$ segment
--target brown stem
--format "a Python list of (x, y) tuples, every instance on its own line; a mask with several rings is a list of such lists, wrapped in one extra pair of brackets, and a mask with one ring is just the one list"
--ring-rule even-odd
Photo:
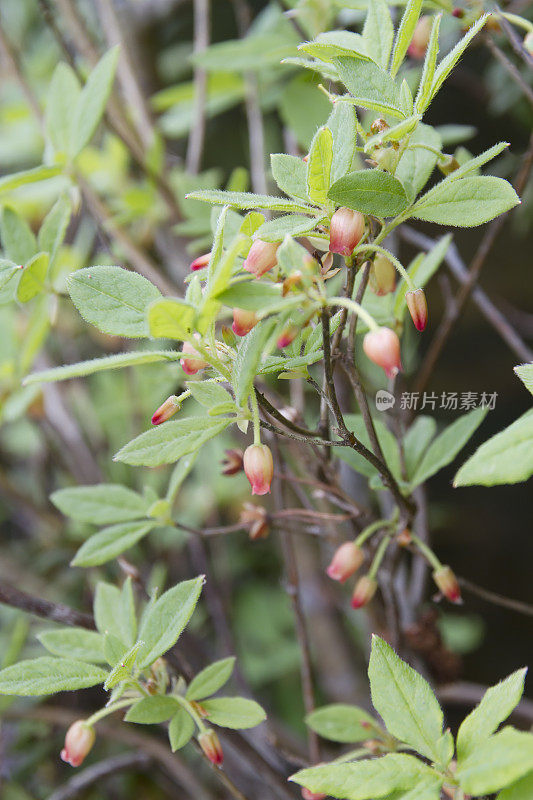
[(92, 616), (78, 611), (60, 603), (56, 603), (33, 596), (21, 590), (2, 580), (0, 584), (0, 603), (13, 607), (42, 618), (69, 626), (78, 627), (94, 630), (95, 626)]

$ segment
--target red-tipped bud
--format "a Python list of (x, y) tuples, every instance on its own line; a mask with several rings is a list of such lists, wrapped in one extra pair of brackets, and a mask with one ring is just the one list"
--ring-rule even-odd
[(222, 462), (222, 474), (228, 476), (235, 475), (243, 469), (243, 452), (239, 449), (227, 449), (225, 452), (225, 457)]
[(246, 259), (243, 264), (243, 268), (257, 277), (260, 277), (274, 267), (277, 262), (277, 251), (279, 243), (273, 243), (267, 242), (257, 239), (253, 243)]
[(431, 33), (432, 25), (432, 21), (431, 17), (427, 15), (423, 15), (419, 19), (415, 28), (411, 42), (408, 48), (408, 52), (410, 56), (418, 60), (422, 60), (425, 56)]
[(95, 733), (93, 728), (87, 724), (85, 720), (76, 720), (69, 728), (65, 737), (65, 743), (60, 755), (62, 760), (74, 767), (80, 766), (91, 749), (95, 740)]
[(333, 215), (330, 224), (330, 234), (329, 251), (332, 253), (338, 253), (345, 257), (350, 256), (355, 248), (359, 243), (365, 231), (365, 218), (361, 213), (341, 206)]
[(444, 596), (451, 602), (455, 604), (461, 604), (462, 600), (460, 588), (457, 579), (455, 575), (449, 566), (442, 566), (433, 572), (433, 577), (436, 584)]
[(290, 325), (283, 330), (277, 341), (277, 347), (280, 349), (287, 347), (292, 343), (298, 334), (299, 330), (298, 328), (292, 325)]
[(212, 253), (207, 253), (200, 256), (193, 260), (190, 266), (190, 271), (196, 271), (201, 269), (208, 265)]
[(334, 580), (344, 583), (347, 579), (357, 571), (363, 562), (364, 558), (364, 554), (362, 550), (354, 541), (346, 542), (337, 549), (329, 565), (326, 570), (327, 575)]
[(363, 349), (369, 359), (384, 369), (387, 377), (392, 378), (396, 376), (398, 372), (402, 370), (399, 339), (396, 333), (387, 327), (380, 327), (379, 329), (369, 331), (365, 336), (363, 342)]
[(176, 413), (180, 410), (180, 403), (178, 399), (175, 395), (172, 395), (155, 411), (151, 419), (152, 425), (158, 425), (168, 420)]
[(523, 42), (523, 46), (528, 53), (533, 56), (533, 31), (529, 31), (524, 38)]
[(210, 365), (200, 357), (190, 342), (184, 342), (182, 348), (182, 352), (195, 357), (191, 358), (180, 358), (180, 364), (184, 372), (189, 375), (193, 375)]
[(379, 253), (374, 260), (369, 275), (369, 285), (372, 291), (378, 296), (383, 296), (394, 291), (396, 284), (396, 269), (390, 259)]
[(407, 292), (405, 296), (408, 308), (412, 319), (415, 326), (418, 331), (423, 331), (427, 325), (428, 313), (427, 303), (424, 291), (423, 289), (417, 289), (417, 290)]
[(301, 787), (301, 795), (304, 800), (324, 800), (329, 795), (322, 793), (317, 793), (311, 791), (305, 787)]
[(222, 748), (218, 737), (215, 731), (211, 728), (202, 732), (198, 737), (198, 742), (203, 752), (212, 763), (218, 766), (222, 764), (224, 759)]
[(233, 308), (233, 320), (232, 329), (235, 334), (242, 337), (251, 331), (254, 326), (258, 323), (259, 319), (254, 311), (249, 311), (238, 308)]
[(377, 582), (368, 576), (362, 576), (356, 584), (352, 597), (351, 604), (352, 608), (357, 609), (367, 605), (373, 597), (377, 589)]
[(243, 503), (239, 520), (243, 527), (248, 528), (250, 540), (255, 540), (268, 537), (269, 532), (268, 515), (264, 507), (249, 503)]
[(454, 8), (452, 12), (452, 16), (460, 19), (464, 17), (464, 10), (460, 8)]
[(270, 493), (271, 484), (273, 476), (273, 461), (270, 449), (265, 445), (260, 444), (258, 445), (251, 445), (245, 449), (243, 460), (245, 473), (252, 487), (252, 494), (261, 495)]

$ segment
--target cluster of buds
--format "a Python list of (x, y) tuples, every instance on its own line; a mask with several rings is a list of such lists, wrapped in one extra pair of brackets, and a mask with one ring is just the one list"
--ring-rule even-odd
[(95, 740), (95, 733), (93, 727), (87, 724), (86, 720), (78, 720), (71, 724), (66, 734), (64, 747), (61, 751), (60, 758), (74, 767), (80, 766), (91, 749)]
[(259, 278), (274, 267), (277, 263), (277, 252), (279, 243), (265, 242), (257, 238), (253, 243), (243, 264), (243, 269)]
[(409, 311), (414, 324), (418, 331), (423, 331), (427, 325), (428, 313), (427, 303), (424, 290), (420, 288), (415, 290), (407, 292), (405, 296)]
[(269, 529), (268, 515), (264, 507), (249, 503), (243, 503), (239, 520), (243, 527), (248, 529), (250, 539), (255, 540), (268, 537)]
[(433, 578), (441, 593), (451, 602), (455, 604), (461, 604), (462, 600), (461, 593), (458, 581), (455, 575), (449, 566), (442, 566), (439, 568), (434, 570), (433, 574)]
[(353, 541), (343, 544), (337, 549), (329, 565), (326, 570), (327, 575), (334, 580), (344, 583), (350, 577), (359, 569), (364, 560), (364, 553), (360, 547)]
[(177, 396), (176, 395), (172, 395), (167, 398), (161, 406), (159, 406), (152, 416), (151, 421), (152, 425), (158, 425), (165, 422), (180, 410), (181, 405)]
[(243, 460), (244, 470), (252, 488), (252, 494), (263, 495), (270, 492), (273, 475), (273, 461), (272, 454), (268, 446), (261, 444), (255, 444), (247, 447), (244, 453)]
[(363, 342), (363, 348), (368, 358), (379, 366), (383, 368), (388, 378), (394, 378), (402, 369), (400, 350), (400, 342), (397, 334), (389, 328), (385, 327), (380, 327), (374, 330), (370, 330), (365, 336)]
[(254, 311), (249, 311), (238, 308), (233, 308), (233, 318), (232, 331), (238, 336), (242, 337), (249, 333), (259, 321), (259, 319)]
[(365, 229), (365, 218), (361, 213), (342, 206), (333, 213), (330, 223), (330, 232), (329, 251), (332, 253), (337, 253), (345, 257), (349, 257), (364, 235)]
[(383, 296), (393, 292), (396, 286), (396, 269), (393, 263), (386, 256), (378, 253), (373, 261), (369, 276), (369, 285), (372, 291), (378, 296)]
[(418, 60), (424, 59), (431, 34), (432, 22), (431, 16), (423, 15), (419, 19), (415, 28), (411, 42), (408, 48), (408, 52), (411, 57)]
[(243, 452), (239, 449), (227, 449), (225, 452), (225, 456), (222, 462), (222, 474), (228, 476), (235, 475), (243, 469)]
[(216, 733), (213, 729), (209, 728), (201, 732), (198, 737), (198, 742), (203, 752), (210, 762), (219, 767), (223, 762), (224, 757), (222, 747)]
[[(192, 358), (185, 357), (180, 359), (180, 364), (184, 372), (189, 375), (193, 375), (210, 365), (206, 361), (201, 358), (196, 350), (190, 342), (183, 342), (182, 351), (187, 356), (192, 356)], [(200, 339), (199, 335), (195, 333), (195, 338)]]

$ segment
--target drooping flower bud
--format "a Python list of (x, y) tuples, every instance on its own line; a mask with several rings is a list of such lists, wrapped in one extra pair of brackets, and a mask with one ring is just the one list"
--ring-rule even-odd
[(259, 320), (255, 312), (237, 308), (233, 308), (233, 320), (232, 329), (235, 334), (242, 337), (249, 333)]
[(209, 728), (200, 733), (198, 737), (198, 742), (203, 752), (212, 763), (218, 766), (222, 764), (224, 759), (222, 748), (218, 737), (216, 733), (213, 729)]
[(152, 425), (158, 425), (168, 420), (176, 413), (180, 410), (181, 405), (176, 395), (172, 395), (166, 399), (162, 405), (155, 411), (151, 419)]
[(182, 352), (195, 357), (193, 358), (180, 358), (180, 364), (184, 372), (189, 375), (193, 375), (210, 365), (200, 357), (194, 347), (188, 342), (184, 342), (182, 348)]
[(444, 596), (451, 602), (455, 604), (462, 604), (462, 599), (459, 584), (455, 575), (449, 566), (442, 566), (433, 572), (433, 577), (436, 584)]
[(243, 452), (239, 449), (227, 449), (225, 452), (225, 457), (222, 462), (222, 475), (231, 476), (240, 472), (243, 468)]
[(190, 271), (196, 271), (201, 269), (208, 265), (212, 253), (207, 253), (200, 256), (193, 260), (190, 266)]
[(405, 296), (408, 308), (412, 319), (415, 326), (418, 331), (423, 331), (427, 325), (428, 313), (427, 303), (424, 290), (419, 288), (419, 289), (412, 291), (408, 291)]
[(387, 377), (392, 378), (396, 376), (398, 372), (402, 370), (399, 339), (396, 333), (387, 327), (380, 327), (379, 329), (369, 331), (365, 336), (363, 342), (363, 349), (369, 359), (384, 369)]
[(257, 277), (261, 276), (267, 272), (275, 266), (277, 262), (277, 251), (279, 243), (265, 242), (257, 238), (253, 243), (246, 259), (243, 264), (243, 268)]
[(88, 725), (85, 720), (76, 720), (69, 728), (65, 737), (65, 743), (60, 755), (61, 759), (74, 767), (80, 766), (91, 749), (95, 740), (95, 732), (92, 726)]
[(259, 445), (251, 445), (246, 448), (243, 459), (245, 473), (252, 487), (252, 494), (261, 495), (270, 493), (271, 484), (273, 476), (273, 461), (271, 452), (267, 445), (257, 444)]
[(345, 207), (341, 207), (335, 211), (331, 218), (330, 227), (330, 232), (329, 251), (332, 253), (338, 253), (345, 257), (350, 256), (355, 248), (359, 243), (365, 231), (365, 218), (360, 212), (354, 211)]
[(324, 800), (329, 795), (322, 793), (313, 792), (305, 787), (301, 787), (301, 795), (304, 800)]
[(523, 46), (528, 53), (533, 56), (533, 31), (529, 31), (524, 38), (523, 42)]
[(432, 23), (432, 18), (428, 15), (422, 15), (419, 19), (415, 28), (411, 42), (408, 48), (409, 55), (415, 59), (422, 60), (425, 56), (431, 33)]
[(251, 503), (243, 503), (239, 520), (243, 527), (248, 528), (250, 540), (255, 540), (268, 537), (269, 532), (268, 515), (265, 508)]
[(357, 609), (367, 605), (373, 597), (377, 589), (377, 582), (367, 575), (360, 578), (355, 587), (351, 603), (352, 608)]
[(280, 349), (287, 347), (292, 343), (298, 334), (299, 330), (296, 326), (288, 325), (282, 332), (277, 341), (277, 347)]
[(379, 253), (374, 260), (369, 275), (369, 286), (374, 293), (378, 296), (383, 296), (394, 291), (396, 284), (396, 269), (390, 259)]
[(337, 549), (329, 565), (326, 570), (327, 575), (334, 580), (344, 583), (347, 579), (357, 571), (363, 562), (364, 558), (364, 554), (361, 548), (353, 541), (343, 544)]

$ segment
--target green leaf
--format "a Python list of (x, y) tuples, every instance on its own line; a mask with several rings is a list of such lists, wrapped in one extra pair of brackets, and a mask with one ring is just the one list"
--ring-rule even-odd
[(232, 400), (231, 396), (224, 387), (219, 384), (212, 381), (188, 381), (186, 384), (187, 388), (191, 393), (194, 399), (204, 407), (209, 408)]
[(21, 186), (38, 182), (60, 175), (62, 171), (61, 166), (40, 166), (35, 168), (8, 175), (0, 178), (0, 194), (11, 192), (17, 189)]
[(406, 115), (402, 110), (400, 92), (398, 87), (388, 73), (383, 70), (372, 61), (363, 61), (348, 57), (333, 58), (333, 63), (338, 71), (340, 78), (352, 96), (356, 105), (401, 119)]
[(242, 210), (262, 208), (278, 211), (296, 212), (299, 211), (304, 212), (308, 211), (310, 207), (306, 204), (282, 198), (242, 192), (230, 192), (218, 190), (201, 190), (192, 192), (187, 195), (187, 199), (198, 200), (214, 204), (223, 205), (227, 205)]
[(362, 34), (366, 52), (370, 58), (382, 68), (387, 69), (393, 41), (394, 33), (394, 29), (387, 3), (383, 0), (374, 0), (368, 4), (368, 9)]
[(525, 364), (514, 367), (514, 371), (523, 383), (528, 390), (533, 394), (533, 363)]
[(37, 635), (38, 640), (48, 651), (57, 656), (96, 663), (105, 663), (104, 648), (104, 637), (98, 632), (77, 628), (63, 628), (43, 631)]
[(416, 751), (433, 760), (438, 760), (438, 751), (437, 747), (442, 735), (443, 713), (431, 688), (422, 676), (400, 659), (386, 642), (374, 635), (372, 639), (372, 647), (368, 673), (370, 681), (373, 705), (384, 721), (388, 731), (394, 736), (413, 747)]
[(286, 235), (294, 237), (298, 237), (312, 232), (318, 223), (322, 221), (325, 217), (311, 217), (300, 215), (286, 215), (267, 221), (258, 228), (254, 237), (268, 242), (275, 242), (282, 241)]
[(524, 680), (528, 669), (524, 668), (513, 673), (504, 680), (487, 690), (479, 704), (464, 720), (459, 729), (457, 737), (457, 752), (460, 763), (471, 754), (481, 742), (487, 739), (510, 714), (520, 701), (524, 690)]
[(102, 117), (112, 88), (118, 61), (119, 47), (115, 46), (104, 55), (91, 72), (79, 96), (75, 107), (71, 109), (72, 118), (68, 151), (71, 158), (75, 158), (90, 141)]
[(133, 590), (133, 579), (128, 575), (122, 586), (120, 597), (120, 613), (122, 622), (121, 631), (122, 637), (125, 643), (130, 646), (135, 642), (137, 628), (137, 624), (135, 606), (135, 600)]
[(198, 450), (188, 456), (182, 458), (174, 468), (171, 475), (167, 490), (166, 499), (170, 504), (174, 500), (181, 486), (193, 468), (198, 455)]
[(150, 335), (156, 338), (168, 338), (180, 340), (186, 339), (190, 334), (195, 313), (195, 308), (183, 300), (176, 298), (161, 298), (151, 304), (148, 310), (147, 318)]
[(107, 676), (107, 672), (96, 666), (71, 659), (62, 659), (47, 657), (41, 657), (36, 659), (21, 661), (0, 671), (0, 694), (23, 696), (38, 696), (52, 694), (62, 691), (70, 691), (90, 687), (104, 682)]
[(404, 120), (389, 128), (378, 133), (367, 140), (364, 146), (364, 152), (368, 153), (376, 146), (389, 141), (399, 141), (416, 128), (421, 118), (420, 114), (415, 114), (408, 117)]
[(429, 222), (460, 227), (474, 227), (485, 223), (516, 206), (520, 201), (511, 185), (504, 179), (492, 176), (477, 176), (464, 178), (450, 183), (438, 184), (423, 196), (412, 209), (410, 216)]
[(503, 141), (494, 145), (474, 158), (470, 158), (455, 170), (442, 181), (440, 185), (447, 185), (457, 180), (469, 175), (478, 173), (480, 167), (492, 160), (510, 146), (508, 142)]
[(300, 199), (307, 200), (307, 184), (306, 179), (307, 169), (306, 164), (302, 159), (295, 156), (284, 154), (270, 154), (272, 174), (279, 188), (287, 195)]
[(326, 124), (333, 136), (333, 159), (331, 167), (331, 182), (332, 184), (351, 170), (356, 146), (356, 114), (353, 105), (349, 103), (340, 102), (335, 104)]
[(360, 34), (345, 30), (334, 30), (320, 33), (313, 42), (304, 42), (298, 46), (298, 50), (321, 60), (329, 62), (340, 56), (346, 56), (359, 61), (369, 61), (369, 57), (366, 53), (364, 39)]
[[(379, 443), (384, 455), (386, 463), (393, 475), (399, 479), (401, 475), (401, 464), (397, 441), (394, 436), (379, 419), (374, 419), (374, 425)], [(350, 448), (340, 447), (335, 449), (336, 455), (351, 466), (356, 471), (369, 477), (377, 475), (376, 468), (363, 457)], [(362, 416), (357, 414), (345, 414), (345, 421), (348, 427), (365, 446), (371, 446), (367, 431)]]
[(169, 724), (168, 731), (169, 739), (172, 751), (175, 752), (180, 749), (189, 742), (193, 735), (195, 727), (194, 721), (184, 708), (180, 708), (172, 718)]
[(333, 139), (331, 131), (328, 127), (323, 127), (318, 130), (313, 139), (309, 153), (307, 164), (307, 193), (311, 202), (321, 206), (327, 202), (328, 192), (330, 186), (332, 159), (333, 161)]
[(174, 698), (169, 696), (155, 695), (148, 697), (144, 697), (136, 703), (130, 708), (125, 716), (125, 721), (140, 724), (158, 724), (169, 720), (180, 708), (178, 701)]
[(152, 605), (148, 606), (142, 618), (139, 630), (139, 638), (144, 644), (139, 655), (139, 663), (141, 669), (150, 665), (160, 656), (164, 654), (173, 647), (189, 621), (199, 598), (204, 581), (204, 575), (197, 578), (181, 582), (161, 595)]
[(490, 15), (491, 14), (485, 14), (476, 20), (476, 21), (462, 38), (448, 54), (443, 58), (435, 72), (433, 83), (430, 96), (427, 102), (427, 105), (432, 102), (442, 85), (457, 63), (472, 40), (482, 28)]
[(322, 707), (308, 714), (305, 721), (310, 728), (324, 738), (337, 742), (348, 743), (354, 743), (367, 740), (370, 735), (368, 728), (362, 726), (360, 722), (367, 722), (375, 726), (376, 722), (369, 714), (359, 707), (351, 705), (337, 703)]
[(231, 285), (217, 296), (217, 300), (230, 307), (237, 307), (247, 310), (260, 311), (269, 307), (269, 305), (277, 306), (282, 298), (281, 290), (281, 286), (277, 284), (268, 284), (253, 278), (250, 280), (240, 280)]
[(104, 636), (104, 652), (107, 663), (114, 668), (120, 661), (121, 663), (125, 654), (128, 650), (127, 646), (117, 637), (107, 632)]
[(424, 453), (427, 449), (436, 432), (437, 425), (434, 418), (427, 416), (418, 416), (411, 425), (404, 438), (403, 445), (406, 471), (408, 477), (412, 477), (416, 470)]
[(482, 444), (465, 464), (460, 469), (454, 479), (454, 486), (480, 485), (489, 486), (516, 483), (528, 479), (533, 473), (533, 411), (528, 411), (509, 426)]
[(166, 422), (138, 436), (127, 444), (115, 455), (113, 460), (136, 466), (149, 466), (153, 467), (175, 462), (180, 458), (199, 449), (209, 440), (226, 428), (234, 420), (228, 419), (214, 420), (205, 416), (184, 418), (179, 420)]
[(497, 800), (530, 800), (533, 796), (533, 771), (506, 788), (498, 795)]
[(407, 207), (408, 203), (405, 191), (401, 183), (389, 173), (372, 169), (367, 169), (350, 173), (333, 184), (327, 196), (337, 204), (368, 214), (382, 218), (397, 215)]
[(234, 729), (245, 729), (254, 727), (262, 722), (266, 719), (266, 714), (262, 707), (255, 701), (241, 697), (217, 697), (202, 701), (201, 705), (207, 713), (207, 717), (208, 721), (219, 726)]
[(77, 109), (81, 89), (78, 79), (74, 71), (68, 64), (61, 62), (55, 67), (50, 83), (47, 99), (45, 117), (46, 135), (56, 153), (66, 155), (70, 147), (73, 116), (73, 109)]
[(15, 210), (6, 205), (2, 210), (0, 218), (0, 233), (3, 251), (6, 258), (18, 264), (23, 265), (31, 259), (35, 254), (37, 250), (37, 243), (34, 235), (29, 225)]
[(433, 17), (432, 28), (424, 62), (423, 70), (415, 102), (415, 108), (417, 112), (422, 113), (426, 110), (430, 102), (431, 95), (436, 67), (436, 63), (439, 50), (439, 32), (442, 14), (439, 14)]
[(148, 513), (149, 503), (144, 497), (130, 489), (119, 484), (101, 484), (97, 485), (67, 488), (59, 490), (53, 493), (50, 498), (56, 507), (64, 514), (74, 519), (98, 525), (116, 523), (145, 517)]
[(70, 221), (72, 210), (70, 199), (66, 194), (59, 197), (59, 198), (46, 216), (39, 231), (38, 238), (38, 249), (48, 253), (50, 257), (50, 264), (52, 264), (59, 248), (64, 239), (68, 225)]
[(17, 299), (22, 303), (28, 302), (43, 291), (49, 264), (49, 257), (48, 253), (40, 253), (31, 258), (22, 271), (17, 290)]
[(189, 685), (186, 692), (186, 698), (189, 700), (199, 700), (207, 697), (213, 694), (221, 688), (229, 679), (233, 671), (235, 662), (235, 657), (229, 657), (215, 662), (204, 669), (196, 675)]
[(258, 372), (264, 346), (273, 329), (273, 323), (269, 319), (255, 326), (243, 339), (240, 344), (233, 365), (232, 381), (237, 404), (242, 405), (247, 399), (252, 389), (254, 380)]
[(137, 659), (138, 654), (145, 643), (139, 640), (123, 655), (121, 659), (111, 671), (108, 675), (103, 688), (107, 691), (114, 688), (118, 684), (130, 677)]
[(132, 644), (135, 634), (135, 624), (131, 580), (129, 577), (124, 584), (122, 590), (111, 584), (101, 581), (96, 584), (93, 609), (96, 626), (98, 631), (103, 634), (107, 633), (119, 640), (127, 647)]
[(488, 409), (480, 407), (465, 414), (446, 428), (443, 432), (438, 435), (426, 452), (411, 481), (411, 488), (418, 486), (452, 461), (468, 441), (486, 416)]
[(28, 385), (43, 382), (60, 381), (85, 376), (107, 370), (166, 361), (170, 362), (178, 360), (181, 354), (175, 351), (155, 350), (157, 351), (145, 351), (127, 352), (84, 361), (72, 364), (32, 373), (24, 379), (23, 384)]
[(367, 800), (388, 797), (396, 790), (409, 789), (422, 780), (434, 777), (429, 767), (415, 757), (404, 754), (388, 754), (383, 757), (348, 763), (317, 766), (302, 770), (292, 776), (291, 780), (305, 787), (314, 793), (322, 793), (347, 800)]
[(105, 333), (132, 338), (149, 336), (149, 330), (145, 314), (150, 304), (161, 297), (159, 290), (143, 276), (116, 266), (95, 266), (76, 271), (69, 276), (67, 284), (71, 299), (83, 318)]
[(390, 72), (391, 76), (395, 76), (404, 59), (405, 55), (410, 44), (419, 18), (422, 5), (422, 0), (408, 0), (398, 29), (393, 52)]
[(111, 560), (132, 547), (152, 530), (157, 525), (156, 521), (152, 522), (140, 521), (138, 522), (126, 522), (107, 527), (92, 535), (79, 549), (71, 562), (71, 566), (88, 567), (99, 565)]
[(458, 762), (457, 775), (461, 787), (466, 793), (476, 796), (490, 794), (512, 783), (525, 775), (533, 769), (533, 734), (521, 732), (509, 727), (507, 727), (484, 741), (476, 745), (475, 750), (465, 759)]
[(420, 123), (411, 135), (409, 145), (400, 158), (395, 174), (396, 178), (401, 181), (411, 202), (425, 186), (435, 167), (438, 157), (435, 153), (422, 147), (413, 147), (418, 144), (425, 145), (440, 151), (441, 147), (441, 139), (439, 134), (433, 127)]
[(0, 258), (0, 290), (7, 286), (7, 285), (15, 275), (19, 274), (20, 276), (23, 266), (15, 264), (9, 260)]

